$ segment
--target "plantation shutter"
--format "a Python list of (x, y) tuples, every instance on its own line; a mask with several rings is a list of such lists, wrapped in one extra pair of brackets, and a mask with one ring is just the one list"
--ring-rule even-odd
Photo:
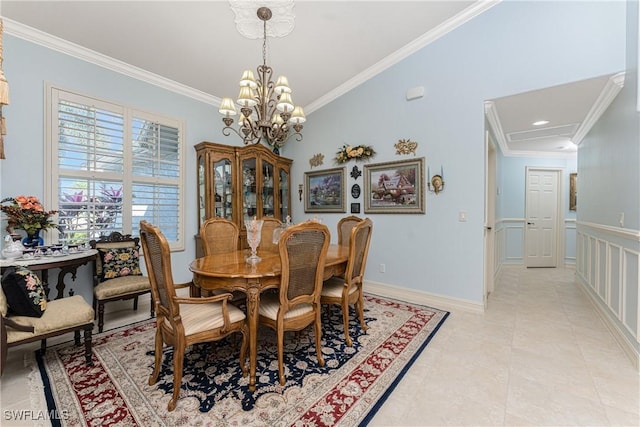
[(182, 220), (183, 164), (182, 124), (178, 121), (52, 88), (50, 104), (52, 176), (50, 192), (52, 196), (49, 205), (58, 210), (59, 240), (68, 244), (87, 241), (116, 231), (137, 236), (139, 221), (146, 220), (160, 227), (174, 249), (182, 248), (184, 243), (181, 239)]

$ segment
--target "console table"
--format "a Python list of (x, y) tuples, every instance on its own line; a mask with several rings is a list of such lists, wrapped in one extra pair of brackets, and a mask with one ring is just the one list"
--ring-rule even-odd
[(26, 267), (33, 271), (39, 271), (48, 299), (49, 295), (49, 279), (48, 274), (50, 269), (60, 269), (58, 274), (56, 288), (58, 293), (55, 299), (61, 299), (64, 295), (64, 290), (66, 286), (64, 280), (66, 275), (70, 274), (73, 281), (75, 280), (78, 267), (95, 260), (98, 252), (96, 249), (89, 250), (62, 256), (48, 256), (32, 259), (0, 259), (0, 270), (4, 271), (7, 267), (14, 266), (21, 266)]

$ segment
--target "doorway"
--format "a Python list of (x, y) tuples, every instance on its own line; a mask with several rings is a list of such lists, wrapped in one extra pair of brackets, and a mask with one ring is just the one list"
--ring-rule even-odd
[(492, 141), (490, 132), (485, 129), (485, 204), (484, 237), (484, 303), (486, 304), (488, 297), (494, 290), (495, 276), (496, 267), (495, 260), (495, 227), (496, 195), (497, 190), (496, 177), (496, 147), (494, 142)]
[(557, 267), (558, 263), (560, 229), (560, 184), (562, 171), (557, 169), (526, 167), (525, 198), (525, 264), (526, 268), (539, 267)]

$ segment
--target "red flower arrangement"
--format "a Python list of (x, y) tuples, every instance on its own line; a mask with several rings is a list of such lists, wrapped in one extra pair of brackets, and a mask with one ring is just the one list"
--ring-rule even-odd
[[(33, 235), (40, 230), (59, 227), (49, 219), (59, 211), (53, 210), (46, 212), (37, 197), (31, 196), (19, 196), (14, 198), (6, 198), (1, 201), (2, 206), (0, 206), (1, 211), (5, 213), (7, 217), (7, 225), (6, 230), (11, 234), (14, 228), (24, 230), (29, 235)], [(4, 205), (7, 201), (11, 204)]]

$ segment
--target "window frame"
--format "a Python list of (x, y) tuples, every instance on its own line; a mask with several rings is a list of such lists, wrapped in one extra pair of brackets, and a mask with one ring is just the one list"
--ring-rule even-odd
[[(170, 117), (160, 114), (139, 109), (132, 106), (103, 99), (54, 85), (46, 82), (45, 89), (45, 126), (44, 151), (45, 155), (44, 164), (44, 205), (51, 210), (58, 210), (59, 204), (59, 196), (58, 141), (58, 99), (64, 99), (87, 105), (92, 105), (122, 114), (124, 122), (123, 159), (123, 173), (105, 174), (101, 178), (113, 178), (122, 181), (125, 187), (141, 183), (150, 184), (162, 184), (177, 185), (178, 191), (178, 224), (176, 230), (178, 240), (169, 240), (169, 245), (172, 251), (183, 251), (185, 247), (185, 221), (186, 161), (185, 125), (184, 120)], [(132, 136), (132, 126), (134, 117), (178, 129), (178, 178), (154, 177), (149, 177), (133, 175)], [(123, 202), (122, 225), (123, 233), (139, 236), (139, 229), (137, 224), (133, 224), (132, 203), (131, 198), (124, 198)], [(58, 242), (58, 233), (55, 229), (45, 233), (47, 243)], [(76, 176), (91, 179), (95, 175), (90, 171), (77, 171)]]

